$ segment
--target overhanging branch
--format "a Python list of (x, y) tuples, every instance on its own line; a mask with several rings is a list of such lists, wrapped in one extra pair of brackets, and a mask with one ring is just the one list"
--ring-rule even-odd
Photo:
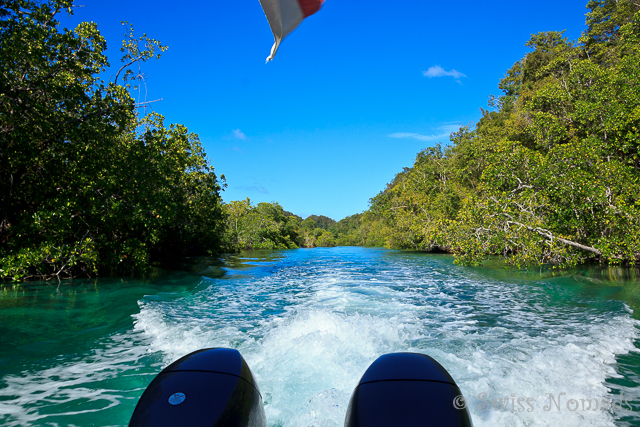
[[(593, 253), (599, 256), (603, 256), (602, 252), (596, 248), (578, 243), (567, 239), (555, 236), (548, 230), (537, 227), (531, 227), (516, 221), (511, 220), (506, 222), (509, 224), (513, 224), (524, 228), (535, 233), (552, 241), (555, 240), (572, 247)], [(619, 259), (621, 260), (625, 258), (619, 256), (615, 256), (611, 255), (610, 258)]]

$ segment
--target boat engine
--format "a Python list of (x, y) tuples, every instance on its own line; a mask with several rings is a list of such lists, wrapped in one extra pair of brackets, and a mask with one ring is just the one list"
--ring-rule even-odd
[(179, 359), (160, 372), (147, 388), (141, 397), (130, 420), (130, 427), (250, 427), (266, 427), (267, 425), (260, 392), (253, 376), (245, 360), (237, 350), (223, 348), (200, 349)]
[(464, 399), (460, 390), (445, 368), (432, 358), (424, 354), (410, 353), (392, 353), (381, 356), (369, 366), (353, 392), (346, 414), (345, 427), (433, 426), (444, 427), (472, 427), (472, 421), (465, 404), (454, 406), (454, 402), (463, 403)]

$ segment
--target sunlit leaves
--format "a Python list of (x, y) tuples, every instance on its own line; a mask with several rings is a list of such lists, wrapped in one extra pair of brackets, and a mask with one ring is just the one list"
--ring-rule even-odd
[(242, 201), (233, 201), (223, 205), (226, 216), (226, 231), (224, 237), (225, 249), (231, 251), (247, 249), (283, 249), (298, 248), (296, 241), (300, 231), (297, 219), (293, 216), (287, 215), (282, 207), (276, 203), (260, 203), (255, 207), (248, 198)]

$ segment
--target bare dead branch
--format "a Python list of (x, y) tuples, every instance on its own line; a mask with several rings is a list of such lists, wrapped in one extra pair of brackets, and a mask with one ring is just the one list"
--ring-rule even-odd
[(147, 104), (153, 103), (156, 102), (161, 101), (164, 99), (162, 98), (159, 99), (151, 101), (147, 101), (139, 103), (136, 103), (135, 106), (137, 108), (144, 106)]
[[(593, 253), (596, 255), (601, 256), (603, 255), (601, 251), (596, 248), (589, 246), (583, 245), (579, 243), (575, 242), (553, 235), (549, 230), (543, 229), (539, 227), (531, 227), (516, 221), (506, 221), (513, 224), (517, 225), (535, 233), (552, 241), (555, 240), (572, 247)], [(623, 258), (619, 256), (611, 256), (611, 258), (618, 259), (622, 260)]]

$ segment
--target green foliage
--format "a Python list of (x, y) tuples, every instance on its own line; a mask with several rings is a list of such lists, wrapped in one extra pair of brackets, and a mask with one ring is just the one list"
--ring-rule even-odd
[(425, 250), (441, 249), (455, 253), (459, 263), (478, 264), (489, 254), (502, 254), (508, 263), (516, 266), (548, 264), (572, 265), (590, 260), (612, 263), (636, 263), (640, 258), (640, 42), (640, 7), (637, 2), (600, 0), (589, 2), (588, 28), (577, 46), (555, 31), (534, 35), (527, 45), (533, 50), (512, 67), (499, 85), (505, 94), (489, 102), (496, 111), (485, 111), (473, 130), (465, 127), (451, 135), (451, 146), (429, 148), (419, 153), (413, 166), (399, 173), (386, 189), (373, 199), (362, 223), (368, 242), (383, 243), (389, 247)]
[(138, 88), (136, 84), (132, 87), (130, 82), (141, 79), (141, 75), (139, 67), (137, 73), (133, 70), (129, 68), (131, 65), (138, 64), (152, 58), (159, 59), (162, 52), (166, 51), (167, 47), (163, 45), (157, 40), (149, 38), (145, 33), (140, 37), (136, 37), (134, 31), (133, 26), (126, 21), (121, 23), (128, 28), (120, 50), (123, 54), (120, 62), (124, 63), (115, 75), (114, 83), (117, 84), (121, 72), (124, 71), (123, 80), (127, 89), (133, 88), (134, 90)]
[(248, 198), (242, 201), (235, 201), (222, 205), (226, 215), (226, 231), (224, 237), (224, 248), (229, 251), (236, 251), (246, 249), (292, 249), (298, 247), (299, 222), (294, 215), (286, 215), (282, 207), (277, 203), (260, 203), (256, 206), (252, 205)]
[[(233, 201), (224, 205), (226, 216), (226, 232), (224, 238), (224, 246), (226, 250), (235, 251), (250, 249), (283, 249), (303, 247), (307, 248), (320, 247), (347, 246), (367, 245), (367, 234), (362, 226), (362, 214), (353, 215), (337, 222), (325, 216), (312, 215), (303, 220), (298, 216), (286, 211), (277, 203), (261, 203), (254, 207), (248, 198), (243, 201)], [(328, 230), (319, 225), (327, 226)]]
[(316, 246), (321, 247), (333, 247), (337, 245), (336, 241), (332, 232), (324, 230), (326, 231), (322, 231), (321, 235), (317, 237)]
[(589, 12), (586, 19), (587, 28), (580, 40), (584, 45), (584, 50), (589, 58), (600, 64), (612, 62), (621, 52), (620, 39), (622, 27), (628, 24), (634, 19), (634, 15), (640, 10), (640, 4), (635, 0), (590, 0), (587, 5)]
[(330, 218), (323, 215), (311, 215), (304, 220), (307, 221), (314, 221), (317, 227), (320, 228), (324, 230), (329, 230), (331, 226), (335, 225), (336, 221)]
[(301, 224), (301, 227), (305, 230), (314, 231), (317, 227), (317, 222), (313, 219), (311, 217), (307, 217)]
[[(64, 0), (44, 1), (10, 1), (0, 6), (0, 106), (0, 278), (14, 280), (114, 273), (133, 273), (145, 270), (150, 262), (192, 254), (215, 252), (220, 249), (224, 215), (219, 194), (221, 188), (213, 169), (207, 162), (198, 138), (181, 125), (165, 126), (161, 115), (139, 117), (127, 87), (104, 82), (97, 76), (107, 68), (106, 44), (94, 23), (82, 23), (74, 30), (60, 29), (54, 15), (64, 10), (70, 13), (71, 2)], [(125, 42), (125, 69), (158, 54), (164, 47), (146, 35), (136, 40), (130, 31)]]
[(58, 276), (65, 271), (77, 268), (88, 275), (97, 273), (98, 261), (98, 253), (94, 242), (87, 238), (74, 244), (53, 245), (46, 242), (35, 248), (27, 248), (21, 249), (7, 256), (0, 258), (0, 277), (10, 277), (16, 281), (49, 276), (53, 270)]
[(362, 218), (363, 214), (354, 214), (339, 221), (330, 227), (329, 230), (334, 235), (337, 246), (364, 246), (367, 244), (366, 233), (362, 226)]

